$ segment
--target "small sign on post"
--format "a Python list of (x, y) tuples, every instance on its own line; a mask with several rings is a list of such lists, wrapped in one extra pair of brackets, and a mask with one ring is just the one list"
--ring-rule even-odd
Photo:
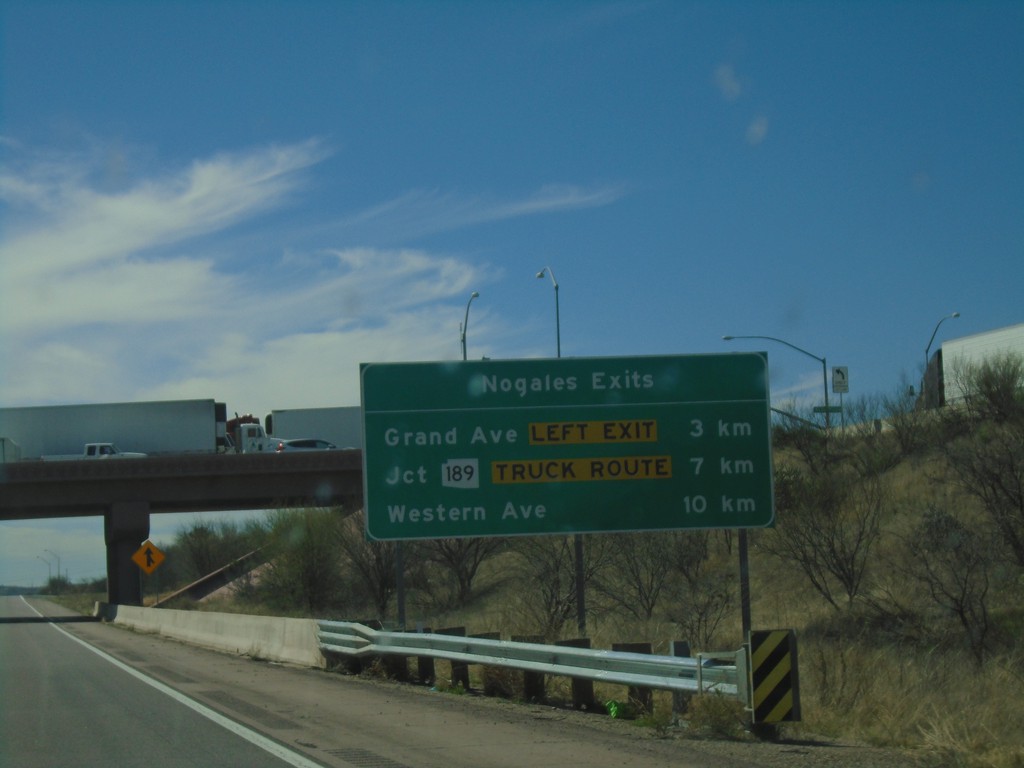
[(164, 553), (154, 544), (147, 539), (134, 554), (131, 559), (148, 575), (152, 574), (160, 564), (164, 561), (165, 557)]
[(848, 368), (845, 366), (834, 366), (832, 369), (832, 389), (833, 393), (844, 394), (849, 392), (849, 385)]
[(842, 406), (814, 406), (812, 410), (816, 414), (842, 414)]

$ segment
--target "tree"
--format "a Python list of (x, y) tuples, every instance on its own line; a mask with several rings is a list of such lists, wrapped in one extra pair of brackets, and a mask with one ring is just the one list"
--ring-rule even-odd
[(926, 412), (915, 395), (913, 387), (904, 379), (893, 393), (883, 398), (883, 410), (888, 424), (896, 438), (897, 443), (904, 456), (910, 456), (925, 445), (925, 432)]
[(904, 542), (908, 555), (898, 567), (901, 572), (925, 586), (936, 606), (956, 618), (964, 631), (969, 647), (979, 664), (983, 661), (988, 637), (991, 626), (987, 602), (991, 581), (992, 560), (989, 554), (989, 542), (984, 534), (960, 521), (948, 511), (932, 507)]
[[(960, 387), (965, 396), (962, 406), (950, 406), (944, 415), (948, 428), (943, 431), (954, 438), (940, 442), (940, 446), (961, 489), (979, 501), (1000, 534), (1011, 561), (1018, 567), (1024, 567), (1024, 361), (1020, 355), (1005, 355), (961, 371)], [(963, 429), (965, 419), (971, 423), (971, 429)]]
[(1009, 424), (990, 424), (978, 428), (971, 436), (962, 438), (945, 447), (945, 454), (960, 487), (972, 496), (978, 499), (1002, 538), (1002, 542), (1012, 561), (1018, 567), (1024, 568), (1024, 430)]
[(340, 602), (343, 586), (341, 575), (341, 559), (335, 532), (342, 517), (340, 510), (333, 508), (308, 508), (276, 512), (270, 523), (269, 566), (262, 588), (274, 604), (293, 610), (297, 607), (311, 616), (323, 612)]
[(215, 554), (218, 550), (216, 534), (213, 525), (207, 522), (196, 521), (189, 527), (180, 527), (173, 546), (175, 557), (174, 561), (179, 564), (178, 575), (190, 582), (215, 570), (220, 565), (215, 565)]
[(188, 565), (188, 575), (197, 578), (207, 575), (259, 547), (262, 541), (259, 535), (254, 535), (253, 529), (243, 529), (232, 521), (222, 520), (215, 523), (197, 522), (191, 527), (179, 531), (175, 544)]
[[(687, 639), (697, 648), (710, 648), (719, 627), (735, 606), (735, 573), (712, 562), (712, 531), (678, 531), (668, 534), (672, 553), (668, 562), (674, 582), (670, 591), (673, 601), (667, 612), (672, 621), (678, 624)], [(724, 531), (721, 538), (727, 555), (731, 555), (730, 531)]]
[(1013, 353), (1005, 353), (990, 357), (977, 364), (968, 364), (955, 369), (954, 374), (963, 395), (963, 404), (968, 413), (977, 421), (1009, 422), (1019, 424), (1024, 415), (1024, 355)]
[(827, 443), (828, 438), (818, 425), (809, 418), (805, 418), (791, 412), (787, 412), (777, 416), (772, 439), (774, 446), (779, 449), (793, 449), (798, 453), (811, 473), (818, 474), (827, 470), (832, 460), (829, 453)]
[(341, 521), (331, 542), (344, 554), (348, 565), (365, 590), (371, 604), (376, 613), (376, 618), (383, 621), (388, 612), (388, 606), (397, 589), (397, 544), (390, 542), (368, 540), (365, 535), (365, 513), (361, 510)]
[(847, 466), (836, 466), (826, 474), (813, 474), (789, 466), (776, 470), (776, 504), (778, 523), (775, 531), (764, 537), (766, 551), (794, 563), (805, 573), (814, 589), (833, 607), (851, 606), (860, 591), (869, 565), (871, 549), (879, 538), (881, 517), (886, 498), (881, 478), (876, 475), (859, 477)]
[(652, 618), (661, 595), (672, 576), (667, 564), (671, 562), (675, 543), (671, 537), (664, 533), (625, 533), (613, 535), (613, 546), (609, 547), (602, 567), (594, 579), (594, 588), (609, 601), (624, 609), (638, 619), (644, 620)]
[(516, 572), (516, 581), (523, 598), (520, 602), (528, 623), (532, 624), (536, 631), (550, 639), (559, 638), (566, 624), (576, 615), (575, 551), (573, 539), (562, 536), (521, 537), (512, 544), (512, 549), (518, 556)]
[(487, 560), (504, 550), (506, 543), (504, 539), (482, 537), (461, 539), (437, 539), (424, 542), (420, 550), (427, 559), (441, 566), (448, 571), (455, 584), (455, 607), (467, 606), (472, 594), (472, 586), (481, 565)]

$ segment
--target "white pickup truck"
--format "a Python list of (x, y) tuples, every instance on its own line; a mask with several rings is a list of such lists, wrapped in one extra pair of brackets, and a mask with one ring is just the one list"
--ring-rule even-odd
[(148, 454), (135, 452), (120, 452), (113, 443), (86, 443), (81, 454), (49, 455), (44, 455), (40, 458), (45, 461), (55, 461), (97, 459), (113, 459), (144, 458)]

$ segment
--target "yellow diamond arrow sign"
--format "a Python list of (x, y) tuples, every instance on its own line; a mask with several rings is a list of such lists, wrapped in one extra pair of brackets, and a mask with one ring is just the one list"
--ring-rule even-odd
[(165, 558), (164, 553), (155, 545), (147, 539), (133, 555), (132, 559), (145, 573), (150, 574), (162, 563)]

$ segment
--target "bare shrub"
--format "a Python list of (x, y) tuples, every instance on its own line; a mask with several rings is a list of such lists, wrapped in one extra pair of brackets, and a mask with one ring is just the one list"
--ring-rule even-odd
[(988, 423), (978, 429), (969, 437), (964, 437), (944, 447), (945, 454), (959, 486), (966, 492), (980, 501), (993, 524), (1000, 533), (1009, 559), (1019, 567), (1024, 567), (1024, 420), (1021, 425)]
[(331, 543), (344, 554), (346, 564), (363, 588), (377, 614), (376, 618), (382, 620), (387, 616), (389, 604), (397, 588), (397, 543), (366, 540), (364, 511), (360, 510), (343, 521), (336, 529)]
[(288, 612), (299, 611), (314, 615), (335, 606), (342, 601), (343, 588), (340, 554), (335, 544), (336, 531), (342, 516), (338, 510), (327, 508), (308, 508), (276, 512), (270, 523), (270, 542), (268, 546), (268, 566), (261, 582), (260, 590), (272, 605), (280, 606)]
[[(964, 370), (960, 383), (964, 396), (963, 408), (948, 408), (943, 421), (954, 426), (946, 430), (947, 437), (939, 446), (954, 474), (956, 484), (980, 502), (1000, 535), (1011, 562), (1024, 569), (1024, 364), (1020, 356), (1008, 355)], [(965, 418), (973, 423), (969, 432), (962, 428)], [(947, 439), (952, 433), (956, 439)]]
[(263, 546), (268, 537), (267, 527), (260, 521), (251, 521), (242, 527), (230, 519), (212, 523), (200, 521), (179, 528), (174, 542), (167, 550), (167, 561), (161, 572), (165, 582), (186, 584), (208, 575)]
[(922, 520), (904, 540), (907, 556), (897, 566), (900, 572), (924, 585), (933, 602), (939, 609), (955, 618), (962, 630), (969, 648), (979, 664), (984, 660), (991, 626), (988, 604), (992, 566), (990, 538), (964, 523), (947, 510), (931, 507), (924, 515)]
[(441, 539), (424, 541), (417, 550), (421, 558), (438, 566), (449, 577), (439, 585), (433, 577), (426, 582), (425, 586), (439, 608), (446, 610), (466, 606), (472, 597), (473, 585), (481, 566), (488, 560), (504, 551), (507, 545), (504, 538), (485, 538)]
[(917, 400), (912, 387), (904, 379), (893, 393), (883, 398), (883, 410), (886, 421), (896, 438), (897, 443), (904, 456), (909, 456), (923, 449), (927, 443), (927, 413)]
[(989, 357), (981, 363), (955, 366), (954, 375), (963, 399), (963, 406), (976, 421), (1013, 422), (1021, 420), (1024, 404), (1024, 356), (1013, 352)]
[(828, 437), (821, 427), (814, 422), (792, 413), (778, 415), (773, 432), (773, 444), (776, 450), (785, 449), (793, 449), (801, 458), (803, 463), (812, 474), (818, 474), (827, 470), (832, 460), (828, 451)]
[(737, 739), (743, 737), (749, 719), (742, 703), (733, 697), (714, 693), (696, 695), (690, 698), (686, 715), (687, 726), (694, 734), (719, 738)]
[(666, 548), (666, 558), (663, 564), (667, 579), (663, 594), (661, 615), (665, 615), (675, 624), (694, 648), (712, 649), (720, 628), (735, 610), (737, 589), (735, 569), (730, 559), (731, 540), (729, 536), (713, 537), (710, 530), (668, 532), (660, 534)]
[(736, 603), (735, 594), (735, 574), (713, 572), (704, 574), (696, 581), (683, 585), (676, 605), (669, 609), (668, 614), (672, 621), (678, 625), (683, 634), (695, 648), (712, 649), (721, 627), (735, 610)]
[(778, 516), (777, 528), (762, 539), (765, 550), (801, 569), (814, 589), (833, 607), (850, 606), (860, 592), (870, 561), (871, 550), (881, 534), (880, 523), (886, 496), (881, 479), (877, 476), (859, 477), (838, 467), (826, 474), (813, 474), (792, 468), (780, 468), (776, 473), (776, 505)]
[(629, 533), (617, 534), (612, 537), (613, 543), (595, 576), (593, 583), (594, 589), (612, 604), (624, 610), (640, 621), (651, 619), (659, 603), (660, 598), (673, 575), (666, 565), (673, 562), (675, 542), (670, 536), (660, 533)]
[(561, 536), (544, 536), (518, 538), (512, 546), (514, 552), (519, 556), (516, 562), (514, 579), (518, 586), (517, 597), (518, 609), (523, 617), (525, 631), (540, 634), (549, 639), (559, 638), (565, 626), (576, 614), (575, 556), (573, 539)]

